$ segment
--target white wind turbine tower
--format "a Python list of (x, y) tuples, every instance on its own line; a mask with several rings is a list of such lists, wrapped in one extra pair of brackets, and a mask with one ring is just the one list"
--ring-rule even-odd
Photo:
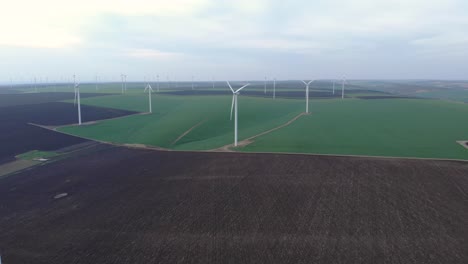
[(302, 81), (306, 86), (306, 113), (309, 113), (309, 88), (310, 84), (314, 81), (312, 80), (306, 83), (305, 81)]
[(264, 94), (266, 94), (267, 82), (267, 78), (265, 75), (264, 82)]
[(273, 99), (277, 98), (276, 97), (276, 77), (273, 81)]
[(78, 114), (78, 125), (80, 125), (82, 124), (81, 119), (81, 113), (80, 96), (79, 87), (79, 83), (76, 83), (75, 76), (74, 74), (74, 85), (77, 97)]
[(74, 105), (76, 105), (77, 101), (77, 92), (76, 87), (77, 89), (76, 84), (76, 77), (77, 76), (73, 75), (73, 79), (74, 93)]
[(159, 76), (158, 74), (157, 76), (157, 91), (159, 92), (160, 87)]
[(126, 92), (127, 90), (126, 81), (127, 75), (123, 74), (121, 74), (122, 84), (122, 94)]
[(344, 76), (343, 78), (342, 83), (342, 99), (344, 99), (344, 94), (345, 84), (346, 80)]
[(98, 77), (96, 74), (95, 79), (95, 83), (96, 91), (98, 91), (99, 90), (98, 85)]
[(215, 89), (215, 81), (213, 76), (212, 79), (212, 88)]
[(148, 89), (149, 103), (149, 113), (152, 113), (152, 99), (151, 97), (153, 90), (150, 84), (148, 82), (145, 88), (145, 92), (144, 90), (145, 93)]
[(235, 91), (227, 80), (227, 83), (233, 94), (232, 102), (230, 119), (232, 120), (232, 116), (233, 110), (234, 108), (234, 116), (235, 114), (234, 123), (234, 146), (237, 146), (238, 142), (238, 98), (239, 92), (250, 84), (247, 84), (236, 90)]
[(37, 79), (38, 78), (34, 77), (34, 84), (35, 92), (37, 93), (38, 92), (37, 87)]
[(121, 92), (123, 95), (124, 91), (124, 74), (121, 74)]
[(333, 80), (333, 96), (335, 93), (335, 80)]
[(194, 76), (192, 76), (192, 90), (194, 90)]

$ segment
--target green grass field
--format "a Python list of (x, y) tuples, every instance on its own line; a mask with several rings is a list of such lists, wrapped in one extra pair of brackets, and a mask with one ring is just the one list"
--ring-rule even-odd
[(315, 101), (312, 106), (312, 115), (303, 117), (289, 126), (258, 138), (251, 144), (241, 149), (245, 151), (262, 152), (290, 152), (357, 155), (408, 157), (441, 158), (468, 159), (468, 151), (455, 141), (468, 138), (468, 123), (466, 119), (468, 115), (468, 105), (432, 100), (387, 99), (385, 100), (346, 100), (342, 102), (338, 100), (328, 101)]
[[(119, 143), (144, 144), (180, 150), (202, 150), (218, 148), (233, 142), (233, 122), (229, 120), (231, 101), (231, 96), (177, 96), (153, 95), (153, 114), (130, 116), (118, 119), (104, 121), (97, 124), (79, 127), (74, 126), (59, 128), (64, 132), (90, 138)], [(304, 104), (298, 104), (298, 100), (276, 99), (273, 105), (271, 99), (240, 97), (239, 102), (239, 139), (246, 138), (283, 124), (301, 112)], [(148, 111), (147, 96), (134, 94), (89, 98), (81, 100), (85, 104), (144, 112)], [(197, 125), (199, 125), (179, 141), (175, 142), (183, 133)]]
[(54, 157), (59, 155), (58, 153), (54, 152), (46, 151), (42, 151), (34, 150), (21, 154), (17, 155), (16, 158), (21, 159), (28, 160), (32, 160), (41, 158), (46, 159)]
[[(437, 100), (385, 99), (377, 100), (341, 99), (315, 99), (310, 101), (311, 115), (302, 117), (291, 125), (255, 139), (253, 143), (236, 150), (251, 152), (284, 152), (383, 156), (438, 158), (468, 159), (468, 151), (454, 141), (468, 139), (468, 105)], [(218, 148), (233, 143), (233, 122), (229, 120), (231, 96), (170, 96), (161, 94), (153, 94), (153, 114), (129, 116), (80, 127), (74, 126), (59, 128), (64, 132), (90, 138), (118, 143), (151, 145), (178, 150), (206, 150)], [(285, 123), (304, 110), (304, 100), (292, 99), (276, 99), (241, 96), (239, 100), (239, 140), (245, 139)], [(117, 95), (82, 99), (83, 104), (144, 112), (148, 111), (148, 97), (141, 93), (131, 93), (124, 95)], [(193, 130), (176, 142), (179, 137), (194, 126)]]

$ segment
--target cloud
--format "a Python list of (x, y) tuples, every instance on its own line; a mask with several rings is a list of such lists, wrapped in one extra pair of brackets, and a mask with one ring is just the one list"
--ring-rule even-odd
[(129, 57), (143, 59), (166, 59), (164, 60), (182, 58), (183, 54), (179, 53), (167, 52), (163, 52), (158, 50), (150, 49), (127, 49), (122, 52), (123, 55)]
[[(379, 70), (377, 64), (396, 65), (396, 58), (406, 59), (423, 66), (428, 54), (437, 54), (441, 57), (455, 54), (467, 54), (468, 18), (465, 13), (468, 8), (468, 2), (461, 0), (278, 0), (129, 0), (84, 0), (74, 3), (61, 0), (16, 0), (2, 6), (0, 12), (0, 53), (15, 49), (18, 54), (12, 54), (11, 58), (26, 54), (37, 54), (37, 60), (45, 65), (56, 56), (60, 62), (66, 58), (73, 61), (73, 67), (89, 68), (83, 64), (92, 62), (95, 68), (135, 68), (135, 63), (142, 70), (164, 60), (158, 67), (184, 71), (203, 71), (229, 72), (235, 71), (253, 72), (283, 72), (281, 67), (313, 67), (315, 62), (320, 64), (317, 74), (335, 71), (345, 72), (351, 69), (365, 73)], [(43, 49), (49, 49), (48, 58), (41, 57)], [(18, 68), (31, 62), (18, 60)], [(233, 63), (228, 67), (225, 62)], [(251, 71), (245, 68), (247, 63)]]

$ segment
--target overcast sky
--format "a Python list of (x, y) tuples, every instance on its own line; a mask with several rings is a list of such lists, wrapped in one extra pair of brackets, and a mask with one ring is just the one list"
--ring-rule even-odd
[(12, 76), (14, 80), (30, 80), (32, 76), (54, 80), (76, 73), (82, 81), (93, 79), (96, 74), (107, 80), (118, 77), (122, 73), (127, 74), (129, 80), (143, 79), (145, 75), (189, 81), (192, 75), (198, 80), (218, 79), (242, 80), (262, 79), (266, 76), (281, 79), (322, 79), (346, 77), (350, 79), (468, 79), (468, 1), (464, 0), (125, 0), (82, 0), (78, 1), (58, 0), (13, 0), (0, 7), (0, 80), (6, 82)]

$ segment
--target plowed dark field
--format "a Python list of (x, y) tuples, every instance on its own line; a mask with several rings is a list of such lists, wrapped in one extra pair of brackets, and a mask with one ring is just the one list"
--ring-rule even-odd
[[(32, 150), (40, 150), (49, 151), (84, 142), (85, 140), (75, 137), (53, 132), (27, 124), (34, 123), (45, 125), (59, 125), (77, 123), (77, 111), (73, 104), (56, 102), (49, 103), (11, 106), (0, 108), (0, 164), (13, 160), (14, 156)], [(82, 106), (82, 112), (83, 122), (122, 116), (133, 112), (128, 111), (86, 106)]]
[[(468, 163), (461, 162), (260, 154), (157, 152), (110, 147), (105, 147), (88, 155), (52, 163), (0, 180), (0, 251), (4, 262), (9, 264), (48, 263), (288, 263), (468, 263), (467, 241), (468, 197)], [(53, 199), (59, 193), (69, 193), (65, 198)]]
[[(37, 104), (42, 103), (53, 102), (67, 100), (74, 100), (74, 93), (72, 92), (67, 93), (67, 92), (52, 92), (50, 93), (27, 93), (5, 94), (1, 94), (0, 99), (0, 107), (16, 106), (21, 105)], [(110, 95), (109, 94), (91, 93), (81, 93), (80, 96), (81, 98)]]

